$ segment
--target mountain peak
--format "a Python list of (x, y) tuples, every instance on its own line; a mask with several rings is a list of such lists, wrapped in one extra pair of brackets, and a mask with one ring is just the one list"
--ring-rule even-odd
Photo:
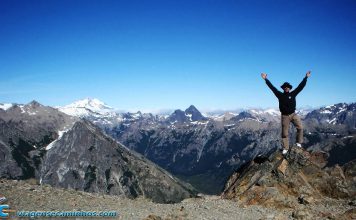
[(86, 108), (91, 110), (108, 109), (113, 109), (113, 108), (107, 105), (103, 102), (98, 99), (94, 98), (87, 98), (80, 100), (76, 101), (73, 103), (69, 105), (65, 106), (66, 107)]
[(88, 116), (93, 114), (98, 115), (107, 115), (113, 113), (115, 110), (111, 107), (107, 105), (103, 102), (98, 99), (94, 98), (87, 98), (80, 100), (76, 101), (73, 103), (59, 108), (59, 110), (67, 114), (74, 116), (81, 117)]
[(200, 112), (199, 111), (194, 105), (190, 105), (185, 111), (186, 112), (194, 112), (192, 111), (196, 112)]
[(27, 106), (36, 107), (42, 106), (40, 103), (35, 100), (32, 100), (31, 102), (27, 104)]
[(189, 117), (191, 117), (191, 121), (197, 121), (206, 120), (206, 119), (197, 108), (193, 105), (190, 106), (190, 107), (185, 110), (185, 114)]

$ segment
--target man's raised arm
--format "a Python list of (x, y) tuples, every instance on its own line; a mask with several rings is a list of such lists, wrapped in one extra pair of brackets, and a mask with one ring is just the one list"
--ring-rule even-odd
[(267, 74), (265, 73), (261, 73), (261, 76), (265, 81), (268, 86), (272, 91), (275, 95), (276, 96), (278, 97), (280, 93), (281, 92), (277, 90), (267, 78)]
[(307, 78), (309, 78), (311, 74), (311, 71), (308, 71), (302, 81), (293, 92), (296, 96), (299, 92), (301, 92), (304, 87), (305, 87), (307, 80)]

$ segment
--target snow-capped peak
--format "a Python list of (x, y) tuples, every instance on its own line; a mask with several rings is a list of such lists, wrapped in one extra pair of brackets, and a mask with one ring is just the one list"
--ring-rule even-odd
[(279, 116), (280, 114), (280, 112), (276, 109), (271, 108), (269, 109), (250, 109), (249, 112), (254, 115), (264, 115)]
[(89, 98), (85, 98), (87, 99), (80, 100), (66, 106), (64, 107), (75, 108), (86, 108), (94, 111), (98, 111), (106, 109), (107, 110), (113, 110), (113, 108), (107, 105), (103, 102), (98, 99), (94, 98), (93, 99)]
[(82, 100), (79, 100), (71, 104), (67, 105), (63, 107), (59, 107), (59, 110), (65, 113), (70, 115), (82, 117), (83, 116), (87, 116), (94, 113), (94, 114), (105, 115), (115, 112), (114, 108), (113, 108), (107, 105), (103, 102), (98, 99), (94, 98), (86, 98)]

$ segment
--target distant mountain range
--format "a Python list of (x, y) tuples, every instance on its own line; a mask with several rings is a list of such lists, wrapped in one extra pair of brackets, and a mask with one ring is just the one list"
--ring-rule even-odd
[[(75, 118), (79, 118), (89, 121), (97, 126), (108, 136), (114, 139), (128, 148), (141, 154), (161, 167), (193, 185), (200, 191), (207, 193), (217, 193), (221, 192), (228, 177), (243, 164), (257, 156), (265, 154), (280, 147), (280, 112), (273, 109), (249, 109), (238, 112), (226, 112), (219, 114), (203, 114), (195, 106), (191, 105), (184, 111), (178, 109), (167, 115), (156, 115), (148, 113), (123, 113), (116, 110), (96, 99), (85, 99), (63, 107), (59, 107), (58, 110)], [(336, 157), (334, 161), (341, 160), (346, 161), (356, 157), (354, 139), (356, 127), (355, 103), (347, 104), (343, 103), (309, 111), (302, 110), (297, 113), (302, 115), (305, 131), (305, 148), (312, 151), (322, 150), (328, 152), (338, 152), (342, 154), (346, 151), (351, 152), (341, 159)], [(0, 107), (9, 109), (13, 108), (3, 104)], [(295, 140), (293, 133), (291, 141)]]
[[(122, 113), (101, 111), (93, 111), (80, 117), (88, 119), (100, 127), (110, 136), (122, 143), (129, 148), (135, 150), (162, 167), (192, 184), (201, 191), (208, 193), (217, 193), (221, 191), (225, 181), (231, 173), (243, 164), (258, 155), (280, 147), (280, 114), (278, 110), (272, 109), (248, 109), (237, 112), (228, 112), (211, 115), (202, 113), (193, 105), (185, 110), (178, 109), (167, 115), (155, 115), (147, 113)], [(298, 114), (304, 118), (305, 132), (305, 148), (312, 150), (325, 150), (332, 141), (338, 138), (346, 141), (348, 136), (353, 136), (355, 129), (355, 103), (349, 104), (337, 104), (314, 110), (298, 110)], [(91, 104), (86, 109), (92, 109)], [(107, 106), (101, 102), (100, 106)], [(351, 158), (356, 156), (351, 154)]]

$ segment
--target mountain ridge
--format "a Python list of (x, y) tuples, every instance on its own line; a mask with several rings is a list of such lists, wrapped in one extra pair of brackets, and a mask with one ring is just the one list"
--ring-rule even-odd
[[(269, 109), (265, 110), (251, 109), (239, 113), (235, 115), (229, 115), (225, 118), (218, 119), (211, 117), (201, 121), (190, 121), (191, 117), (187, 116), (186, 111), (176, 110), (177, 115), (181, 116), (180, 122), (173, 117), (156, 115), (145, 113), (119, 113), (108, 116), (98, 114), (82, 117), (100, 127), (106, 134), (127, 147), (143, 155), (150, 160), (172, 173), (191, 183), (201, 191), (206, 193), (213, 194), (221, 192), (224, 182), (234, 170), (258, 155), (277, 149), (281, 146), (280, 141), (280, 116), (276, 110)], [(354, 104), (342, 104), (327, 106), (332, 109), (338, 109), (328, 115), (329, 121), (320, 119), (319, 115), (325, 116), (325, 109), (316, 109), (302, 116), (305, 140), (304, 148), (313, 151), (337, 152), (339, 148), (344, 146), (351, 150), (354, 143), (352, 138), (356, 132), (356, 116)], [(340, 118), (331, 123), (334, 116)], [(293, 141), (295, 133), (292, 133), (290, 140)], [(195, 106), (190, 108), (195, 111)], [(351, 153), (347, 156), (354, 157)], [(345, 110), (341, 111), (343, 105)]]

